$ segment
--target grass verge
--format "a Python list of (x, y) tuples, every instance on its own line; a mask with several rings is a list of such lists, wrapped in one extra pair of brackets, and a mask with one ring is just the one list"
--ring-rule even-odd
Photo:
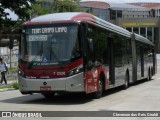
[(16, 82), (13, 83), (9, 85), (0, 85), (0, 89), (10, 88), (19, 89), (19, 84)]

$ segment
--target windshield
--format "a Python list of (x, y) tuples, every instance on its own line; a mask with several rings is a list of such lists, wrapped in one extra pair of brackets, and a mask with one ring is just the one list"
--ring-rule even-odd
[(32, 61), (42, 63), (47, 63), (46, 65), (53, 63), (53, 64), (57, 64), (60, 62), (72, 60), (76, 59), (80, 57), (81, 57), (80, 46), (80, 42), (78, 38), (78, 25), (76, 24), (70, 24), (58, 25), (59, 24), (52, 26), (46, 26), (48, 25), (42, 26), (27, 26), (25, 30), (25, 34), (22, 37), (21, 44), (20, 49), (21, 47), (21, 59), (25, 61), (32, 62)]

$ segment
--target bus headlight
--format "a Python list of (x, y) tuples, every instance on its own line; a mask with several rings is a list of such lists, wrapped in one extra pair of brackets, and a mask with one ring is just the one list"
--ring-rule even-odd
[(82, 72), (83, 70), (83, 65), (81, 65), (73, 69), (68, 72), (68, 76), (71, 76)]

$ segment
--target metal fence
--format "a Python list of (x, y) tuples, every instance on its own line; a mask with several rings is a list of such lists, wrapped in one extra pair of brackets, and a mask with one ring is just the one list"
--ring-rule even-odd
[(17, 70), (13, 70), (15, 71), (8, 72), (10, 73), (6, 75), (8, 81), (9, 80), (17, 80), (18, 78), (18, 74)]

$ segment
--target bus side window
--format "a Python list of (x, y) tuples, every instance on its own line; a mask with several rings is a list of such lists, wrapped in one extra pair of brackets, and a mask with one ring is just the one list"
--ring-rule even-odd
[(87, 24), (87, 29), (85, 30), (87, 30), (85, 34), (86, 34), (85, 42), (86, 44), (85, 48), (86, 54), (86, 65), (87, 69), (92, 69), (93, 65), (93, 58), (94, 58), (93, 54), (94, 56), (93, 51), (93, 45), (92, 32), (92, 28), (88, 25)]

